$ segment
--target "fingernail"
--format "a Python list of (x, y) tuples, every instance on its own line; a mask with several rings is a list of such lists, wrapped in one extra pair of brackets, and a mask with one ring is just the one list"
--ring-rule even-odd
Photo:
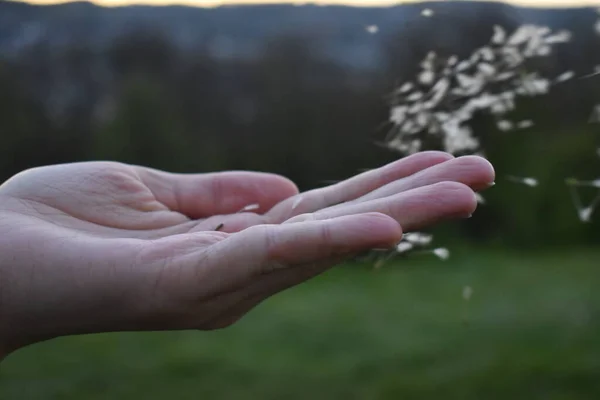
[(490, 182), (488, 183), (488, 187), (491, 187), (495, 185), (496, 184), (495, 181)]

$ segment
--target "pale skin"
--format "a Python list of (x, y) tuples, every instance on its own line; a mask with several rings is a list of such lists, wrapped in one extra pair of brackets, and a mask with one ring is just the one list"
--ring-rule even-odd
[[(494, 182), (494, 170), (488, 161), (475, 156), (455, 158), (442, 152), (422, 152), (330, 186), (299, 194), (294, 183), (275, 174), (234, 171), (200, 174), (175, 174), (138, 166), (109, 162), (86, 162), (36, 168), (22, 172), (0, 186), (0, 359), (19, 348), (60, 336), (121, 331), (184, 330), (210, 330), (230, 326), (265, 299), (316, 276), (348, 258), (371, 249), (391, 248), (400, 241), (403, 232), (425, 228), (448, 219), (469, 217), (476, 209), (475, 191), (486, 189)], [(238, 211), (251, 204), (258, 204), (258, 208), (243, 212)]]

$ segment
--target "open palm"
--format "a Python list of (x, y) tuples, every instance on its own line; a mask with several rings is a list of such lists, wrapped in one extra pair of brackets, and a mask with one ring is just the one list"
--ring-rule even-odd
[(238, 171), (201, 174), (177, 174), (113, 162), (86, 162), (35, 168), (16, 175), (0, 187), (0, 265), (9, 265), (0, 274), (0, 283), (8, 282), (0, 292), (0, 316), (5, 323), (0, 328), (0, 336), (8, 350), (36, 341), (68, 334), (122, 330), (213, 329), (228, 326), (269, 296), (311, 278), (348, 257), (369, 249), (394, 246), (404, 232), (429, 226), (447, 218), (466, 217), (477, 207), (473, 191), (484, 189), (495, 179), (492, 165), (477, 156), (456, 158), (441, 152), (423, 152), (321, 189), (300, 193), (292, 182), (278, 175)]

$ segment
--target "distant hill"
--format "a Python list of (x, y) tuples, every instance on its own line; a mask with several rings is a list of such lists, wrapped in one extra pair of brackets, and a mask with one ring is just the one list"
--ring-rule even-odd
[[(377, 67), (381, 56), (381, 43), (392, 35), (416, 25), (429, 23), (430, 36), (438, 42), (465, 43), (464, 33), (456, 31), (456, 26), (487, 24), (490, 31), (493, 20), (515, 25), (527, 22), (547, 25), (554, 28), (567, 28), (587, 36), (597, 15), (592, 8), (546, 9), (515, 7), (498, 3), (445, 1), (402, 5), (386, 8), (359, 8), (338, 6), (290, 5), (266, 5), (225, 7), (209, 9), (175, 6), (133, 6), (114, 8), (105, 8), (84, 2), (47, 6), (37, 6), (11, 1), (0, 1), (0, 56), (15, 57), (30, 46), (41, 43), (54, 48), (75, 44), (98, 48), (106, 45), (116, 37), (141, 29), (159, 30), (182, 50), (192, 50), (200, 44), (207, 46), (215, 57), (250, 57), (271, 40), (277, 36), (300, 34), (315, 38), (331, 57), (352, 67), (363, 68)], [(420, 14), (423, 8), (431, 8), (438, 22), (429, 21)], [(378, 34), (371, 34), (364, 28), (371, 25), (378, 26)]]

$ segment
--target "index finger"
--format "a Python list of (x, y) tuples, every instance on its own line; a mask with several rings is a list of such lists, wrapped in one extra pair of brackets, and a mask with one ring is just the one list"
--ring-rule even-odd
[(437, 151), (426, 151), (411, 155), (382, 167), (362, 173), (341, 182), (322, 188), (316, 189), (290, 197), (285, 200), (266, 213), (267, 218), (274, 223), (280, 223), (294, 216), (306, 213), (311, 213), (330, 206), (353, 200), (396, 180), (409, 176), (429, 167), (439, 164), (454, 158), (451, 154)]

